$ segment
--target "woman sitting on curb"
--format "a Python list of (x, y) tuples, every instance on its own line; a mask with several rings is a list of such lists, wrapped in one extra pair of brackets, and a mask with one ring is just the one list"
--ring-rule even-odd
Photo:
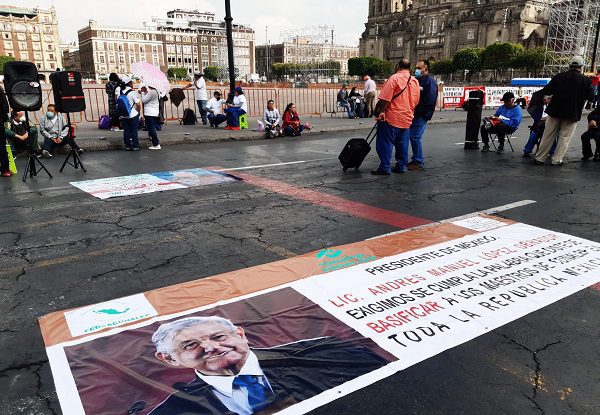
[(289, 103), (286, 107), (283, 116), (283, 133), (287, 136), (300, 136), (305, 129), (309, 131), (312, 127), (311, 123), (301, 124), (300, 119), (296, 111), (296, 107), (293, 103)]

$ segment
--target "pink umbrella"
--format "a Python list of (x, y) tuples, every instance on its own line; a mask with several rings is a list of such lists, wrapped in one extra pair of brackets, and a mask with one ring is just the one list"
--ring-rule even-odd
[(144, 84), (154, 88), (161, 93), (165, 94), (171, 89), (166, 75), (161, 70), (161, 69), (147, 62), (135, 62), (137, 63), (132, 63), (131, 68), (134, 75), (141, 79)]

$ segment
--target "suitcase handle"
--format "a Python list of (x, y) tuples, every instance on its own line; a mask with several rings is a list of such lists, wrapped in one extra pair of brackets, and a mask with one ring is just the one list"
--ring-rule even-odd
[[(377, 127), (379, 122), (377, 121), (369, 133), (366, 138), (367, 143), (370, 145), (375, 138), (376, 136), (376, 131), (374, 135), (373, 132), (377, 129)], [(371, 138), (372, 133), (373, 135)]]

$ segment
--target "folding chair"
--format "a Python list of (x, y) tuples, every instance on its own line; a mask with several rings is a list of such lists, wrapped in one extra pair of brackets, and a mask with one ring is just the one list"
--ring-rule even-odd
[(332, 117), (338, 113), (338, 112), (342, 114), (342, 115), (348, 111), (346, 107), (342, 107), (339, 102), (336, 102), (335, 110), (331, 113), (331, 117)]
[[(498, 138), (496, 133), (491, 133), (493, 132), (488, 131), (490, 141), (496, 152), (498, 149), (494, 141), (496, 140), (499, 142)], [(511, 138), (517, 138), (512, 136), (514, 133), (507, 133), (505, 137), (505, 141), (508, 142), (512, 152), (514, 152), (514, 149), (511, 142)]]

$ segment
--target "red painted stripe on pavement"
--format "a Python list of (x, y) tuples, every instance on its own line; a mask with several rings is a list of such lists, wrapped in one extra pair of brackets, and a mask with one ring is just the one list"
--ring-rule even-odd
[(358, 202), (351, 201), (343, 198), (278, 181), (261, 177), (255, 176), (237, 171), (233, 171), (230, 173), (242, 179), (246, 182), (252, 185), (263, 188), (297, 199), (305, 201), (332, 209), (353, 216), (385, 224), (404, 229), (426, 224), (433, 223), (430, 220), (405, 214), (383, 209)]

